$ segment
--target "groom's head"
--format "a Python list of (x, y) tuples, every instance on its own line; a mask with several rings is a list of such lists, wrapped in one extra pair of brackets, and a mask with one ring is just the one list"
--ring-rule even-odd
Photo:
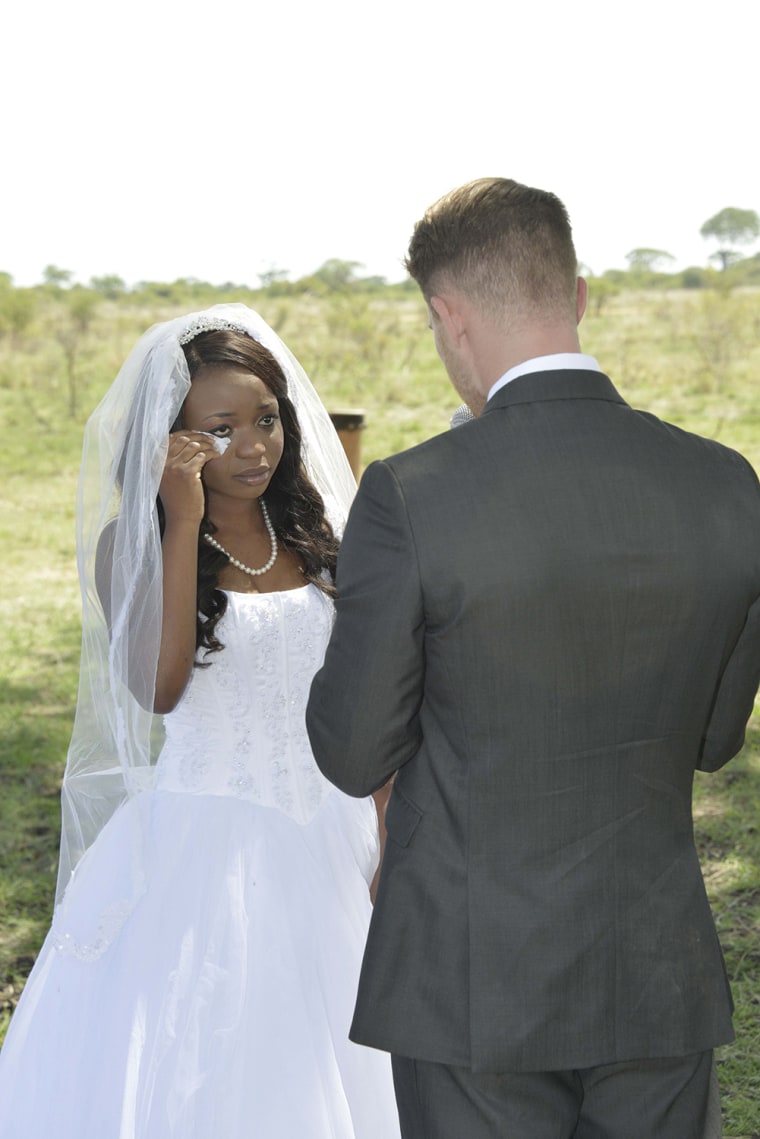
[(451, 191), (429, 208), (415, 227), (405, 264), (411, 276), (417, 281), (426, 300), (437, 349), (456, 390), (477, 413), (484, 406), (491, 385), (512, 366), (527, 359), (546, 354), (579, 350), (577, 326), (585, 307), (585, 284), (577, 278), (577, 261), (567, 210), (554, 194), (502, 178), (482, 178)]
[(482, 178), (454, 189), (430, 207), (414, 228), (405, 265), (410, 275), (416, 280), (427, 302), (451, 285), (463, 293), (485, 315), (494, 320), (514, 311), (575, 313), (577, 261), (569, 218), (563, 203), (554, 194), (503, 178)]

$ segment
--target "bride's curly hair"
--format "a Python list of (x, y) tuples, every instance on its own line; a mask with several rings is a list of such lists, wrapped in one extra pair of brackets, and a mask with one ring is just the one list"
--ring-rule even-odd
[[(283, 454), (265, 494), (268, 511), (279, 541), (298, 556), (303, 567), (304, 583), (311, 582), (329, 596), (334, 596), (338, 542), (326, 515), (323, 500), (306, 473), (301, 454), (302, 436), (294, 407), (288, 396), (285, 376), (272, 354), (257, 341), (242, 332), (227, 329), (203, 332), (183, 347), (192, 380), (199, 369), (210, 364), (240, 367), (261, 379), (277, 398), (284, 436)], [(227, 607), (227, 595), (216, 587), (219, 573), (228, 563), (227, 557), (204, 542), (204, 535), (215, 532), (214, 524), (205, 515), (199, 531), (198, 559), (196, 649), (204, 649), (204, 656), (224, 648), (214, 632)], [(182, 428), (182, 412), (171, 430)], [(163, 510), (159, 499), (159, 517), (163, 533)]]

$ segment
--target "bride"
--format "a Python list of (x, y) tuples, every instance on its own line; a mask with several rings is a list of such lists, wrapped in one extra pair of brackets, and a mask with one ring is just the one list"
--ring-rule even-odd
[(7, 1139), (250, 1139), (391, 1139), (399, 1134), (388, 1056), (347, 1041), (371, 905), (369, 890), (379, 857), (377, 813), (372, 799), (352, 800), (327, 784), (312, 759), (304, 724), (305, 702), (331, 630), (337, 541), (355, 485), (327, 414), (296, 360), (257, 314), (241, 305), (222, 305), (155, 326), (139, 341), (87, 426), (79, 491), (77, 543), (83, 602), (83, 635), (79, 701), (64, 782), (59, 894), (53, 922), (14, 1017), (0, 1059), (0, 1135)]

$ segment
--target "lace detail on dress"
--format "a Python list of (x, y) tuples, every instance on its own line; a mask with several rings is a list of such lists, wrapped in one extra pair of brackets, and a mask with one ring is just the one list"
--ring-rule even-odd
[(94, 939), (88, 943), (80, 941), (70, 932), (58, 933), (54, 919), (51, 934), (51, 941), (56, 951), (65, 956), (72, 956), (85, 961), (93, 961), (100, 957), (108, 948), (117, 936), (134, 907), (134, 901), (123, 901), (113, 904), (102, 911)]
[(195, 670), (179, 707), (165, 719), (167, 742), (158, 762), (158, 788), (196, 793), (231, 795), (278, 809), (301, 823), (314, 816), (331, 788), (315, 765), (305, 725), (305, 710), (311, 681), (323, 658), (333, 619), (332, 602), (311, 584), (292, 591), (264, 594), (228, 594), (228, 608), (216, 629), (225, 649), (212, 657), (209, 669)]

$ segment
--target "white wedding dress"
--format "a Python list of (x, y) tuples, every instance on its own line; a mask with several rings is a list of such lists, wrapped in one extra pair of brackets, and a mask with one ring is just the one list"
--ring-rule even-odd
[(311, 679), (321, 662), (333, 619), (331, 602), (312, 584), (287, 593), (228, 595), (228, 609), (216, 629), (225, 649), (209, 656), (210, 667), (195, 669), (181, 704), (166, 720), (166, 741), (155, 769), (155, 785), (120, 807), (78, 866), (14, 1016), (0, 1060), (0, 1139), (396, 1139), (399, 1131), (387, 1055), (351, 1043), (347, 1039), (370, 911), (368, 888), (379, 856), (374, 802), (350, 798), (328, 785), (314, 764), (303, 718)]

